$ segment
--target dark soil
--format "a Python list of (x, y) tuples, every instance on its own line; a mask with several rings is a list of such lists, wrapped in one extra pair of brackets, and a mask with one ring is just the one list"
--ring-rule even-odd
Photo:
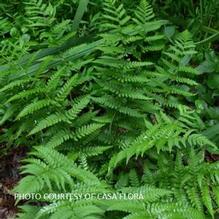
[(24, 158), (25, 154), (25, 149), (21, 147), (20, 147), (16, 149), (15, 149), (9, 154), (0, 158), (0, 219), (3, 219), (14, 218), (17, 211), (17, 209), (15, 205), (15, 200), (11, 190), (17, 183), (20, 179), (19, 171), (20, 163), (21, 159)]

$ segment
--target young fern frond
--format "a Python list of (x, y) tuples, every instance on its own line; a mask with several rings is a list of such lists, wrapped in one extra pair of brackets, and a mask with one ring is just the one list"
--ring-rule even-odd
[(90, 97), (88, 96), (83, 96), (85, 97), (78, 98), (75, 100), (73, 100), (73, 107), (69, 110), (66, 112), (66, 117), (70, 120), (74, 120), (81, 111), (88, 105), (90, 101)]
[(59, 112), (56, 112), (44, 118), (33, 128), (29, 134), (30, 135), (36, 134), (37, 133), (45, 129), (55, 125), (61, 122), (71, 123), (72, 120), (76, 119), (77, 115), (88, 105), (89, 101), (89, 97), (87, 96), (80, 98), (75, 98), (77, 99), (73, 101), (73, 107), (69, 110), (63, 113)]
[(66, 67), (64, 67), (58, 70), (53, 74), (52, 75), (49, 79), (47, 83), (47, 87), (48, 91), (52, 91), (55, 90), (60, 82), (60, 79), (63, 75), (67, 73), (66, 71), (67, 71)]
[(103, 21), (101, 21), (100, 30), (106, 31), (115, 30), (119, 30), (122, 26), (126, 25), (129, 20), (130, 20), (130, 16), (127, 15), (126, 11), (123, 6), (123, 4), (119, 4), (117, 7), (117, 1), (113, 0), (104, 0), (103, 3), (103, 9), (105, 13), (102, 16)]
[(86, 155), (86, 157), (91, 157), (96, 156), (102, 154), (106, 151), (110, 149), (111, 148), (113, 147), (111, 146), (96, 146), (94, 147), (90, 147), (84, 148), (81, 150), (81, 154), (82, 153)]
[(24, 2), (25, 6), (25, 15), (29, 18), (25, 20), (27, 20), (29, 28), (30, 27), (35, 27), (33, 28), (39, 27), (43, 27), (51, 25), (53, 23), (55, 14), (56, 12), (55, 8), (49, 3), (48, 5), (42, 2), (44, 1), (40, 0), (32, 0), (30, 1), (26, 1)]
[(65, 156), (50, 148), (38, 146), (32, 155), (37, 158), (32, 158), (26, 159), (27, 164), (23, 168), (22, 173), (27, 174), (31, 174), (24, 178), (19, 184), (14, 191), (19, 193), (24, 194), (30, 189), (26, 186), (31, 184), (31, 192), (40, 192), (44, 188), (54, 189), (56, 187), (59, 189), (65, 189), (67, 183), (70, 187), (74, 187), (74, 183), (73, 176), (86, 184), (100, 184), (99, 180), (91, 173), (85, 170), (81, 169), (74, 164), (67, 158)]
[(153, 12), (153, 10), (151, 6), (147, 1), (148, 0), (141, 0), (140, 3), (140, 4), (134, 12), (135, 14), (135, 18), (133, 18), (133, 21), (138, 24), (145, 24), (147, 22), (152, 20), (155, 16)]
[(61, 106), (56, 101), (48, 99), (42, 99), (44, 100), (40, 100), (36, 102), (30, 104), (25, 107), (24, 108), (19, 114), (18, 113), (17, 119), (19, 119), (35, 112), (43, 108), (48, 107), (52, 107), (50, 106), (56, 107)]
[(157, 150), (171, 150), (173, 146), (177, 145), (175, 141), (172, 141), (171, 137), (172, 138), (177, 139), (178, 142), (179, 140), (179, 134), (183, 131), (179, 129), (178, 129), (176, 124), (172, 123), (174, 124), (157, 124), (151, 127), (152, 128), (141, 135), (130, 145), (122, 151), (115, 155), (114, 156), (110, 161), (109, 166), (109, 170), (114, 167), (120, 162), (125, 159), (126, 159), (126, 163), (135, 155), (136, 157), (145, 155), (144, 154), (144, 153), (153, 147), (156, 146)]
[(78, 141), (82, 138), (83, 138), (87, 136), (100, 129), (103, 125), (104, 124), (100, 124), (94, 123), (93, 124), (85, 125), (79, 128), (74, 131), (66, 130), (61, 130), (54, 135), (49, 141), (46, 145), (46, 147), (53, 148), (54, 148), (60, 145), (69, 140)]
[(70, 92), (74, 87), (78, 85), (79, 81), (78, 79), (78, 75), (77, 74), (73, 76), (64, 84), (64, 85), (59, 91), (57, 95), (56, 100), (58, 102), (63, 102), (67, 96), (68, 96)]
[(95, 102), (100, 103), (100, 104), (105, 106), (111, 109), (115, 109), (116, 110), (120, 113), (130, 116), (135, 117), (142, 117), (142, 116), (137, 110), (129, 108), (129, 107), (122, 106), (120, 102), (115, 98), (113, 98), (109, 96), (107, 96), (103, 97), (93, 98)]
[(55, 113), (53, 114), (52, 114), (41, 120), (36, 126), (36, 127), (33, 128), (29, 134), (30, 135), (36, 134), (37, 133), (43, 130), (56, 124), (60, 122), (69, 122), (69, 121), (66, 116), (61, 113)]
[(26, 84), (30, 83), (30, 82), (34, 81), (34, 79), (26, 78), (28, 79), (24, 79), (13, 81), (2, 88), (0, 89), (0, 93), (3, 92), (10, 90), (12, 90), (17, 87), (22, 87)]
[(132, 169), (129, 173), (129, 177), (130, 183), (132, 187), (139, 187), (140, 184), (136, 170)]
[(8, 99), (6, 103), (11, 103), (9, 102), (25, 99), (27, 99), (33, 96), (35, 96), (41, 94), (45, 94), (46, 92), (46, 88), (42, 87), (42, 88), (37, 87), (37, 88), (30, 89), (25, 91), (19, 92), (21, 93), (16, 94), (10, 98)]
[(209, 212), (212, 217), (214, 217), (214, 212), (213, 208), (212, 201), (209, 188), (208, 185), (204, 184), (206, 185), (202, 185), (200, 189), (201, 190), (201, 194), (203, 202), (205, 206)]

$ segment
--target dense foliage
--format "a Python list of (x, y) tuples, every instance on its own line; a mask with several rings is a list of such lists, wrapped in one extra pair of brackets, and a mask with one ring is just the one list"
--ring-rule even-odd
[[(19, 203), (21, 210), (17, 217), (23, 219), (35, 218), (96, 219), (100, 218), (149, 219), (189, 219), (216, 218), (219, 207), (219, 162), (208, 157), (218, 154), (219, 134), (218, 84), (219, 80), (218, 72), (219, 68), (217, 52), (211, 49), (219, 32), (208, 37), (195, 29), (179, 31), (162, 13), (155, 15), (151, 5), (157, 10), (161, 5), (155, 1), (150, 4), (147, 0), (129, 1), (106, 0), (102, 1), (74, 0), (51, 1), (35, 0), (28, 0), (0, 3), (0, 31), (1, 37), (0, 52), (0, 123), (2, 127), (0, 142), (5, 145), (1, 153), (6, 154), (15, 147), (25, 146), (29, 152), (23, 162), (22, 171), (23, 177), (13, 191), (20, 194), (37, 193), (42, 195), (40, 200), (33, 199)], [(139, 193), (143, 194), (143, 200), (117, 199), (95, 199), (58, 200), (46, 198), (43, 194), (48, 193), (62, 193), (101, 194), (115, 193), (120, 195)], [(181, 29), (191, 26), (181, 24)], [(214, 17), (211, 22), (216, 22)]]

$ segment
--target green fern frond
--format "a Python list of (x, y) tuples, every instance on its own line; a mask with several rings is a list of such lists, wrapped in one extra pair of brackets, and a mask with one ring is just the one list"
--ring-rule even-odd
[(75, 141), (79, 141), (80, 139), (85, 137), (100, 129), (102, 126), (103, 128), (103, 124), (92, 123), (94, 124), (85, 125), (79, 128), (74, 131), (66, 130), (61, 130), (54, 135), (49, 141), (46, 145), (46, 147), (53, 148), (54, 148), (62, 144), (66, 141), (70, 140), (70, 139)]
[(36, 102), (30, 104), (24, 107), (24, 108), (18, 115), (16, 119), (21, 119), (21, 118), (33, 113), (43, 108), (51, 106), (59, 106), (59, 104), (55, 101), (48, 99), (42, 99), (44, 100), (40, 100)]
[(83, 153), (88, 157), (96, 156), (102, 154), (106, 151), (110, 149), (111, 148), (113, 147), (111, 146), (96, 146), (94, 147), (88, 147), (81, 150), (81, 153)]
[(135, 14), (135, 18), (133, 18), (134, 22), (136, 22), (138, 24), (145, 24), (147, 22), (152, 20), (155, 16), (153, 12), (153, 10), (151, 6), (147, 1), (148, 0), (141, 0), (139, 5), (135, 11), (134, 10)]
[(75, 139), (73, 140), (77, 141), (82, 138), (89, 135), (99, 129), (103, 127), (104, 125), (105, 124), (101, 124), (93, 123), (94, 124), (86, 125), (81, 127), (74, 132), (76, 133), (72, 135), (72, 139)]
[(99, 82), (100, 86), (109, 91), (110, 91), (119, 97), (123, 98), (122, 97), (134, 99), (146, 100), (150, 100), (152, 98), (147, 97), (143, 94), (137, 89), (129, 88), (128, 85), (125, 87), (120, 85), (116, 83), (111, 83)]
[(43, 130), (56, 124), (60, 122), (69, 122), (69, 121), (66, 116), (61, 113), (55, 113), (51, 115), (50, 115), (47, 117), (41, 120), (36, 126), (36, 127), (33, 128), (29, 134), (30, 135), (36, 134), (37, 133)]
[(141, 212), (145, 210), (145, 204), (138, 200), (117, 200), (112, 202), (111, 201), (110, 207), (106, 210), (109, 211), (122, 211), (128, 213), (133, 213), (141, 211), (139, 212)]
[(67, 69), (65, 68), (67, 67), (64, 67), (58, 70), (53, 74), (52, 75), (49, 79), (47, 83), (47, 89), (50, 91), (55, 90), (60, 82), (60, 78), (65, 74), (66, 74)]
[(88, 105), (90, 101), (90, 97), (88, 96), (84, 96), (86, 97), (78, 98), (75, 100), (73, 100), (73, 107), (69, 110), (66, 112), (66, 117), (70, 120), (74, 120), (81, 111)]
[(28, 90), (20, 92), (21, 93), (16, 94), (7, 100), (7, 103), (18, 100), (22, 99), (26, 99), (33, 96), (41, 94), (45, 94), (47, 90), (45, 89), (47, 88), (35, 88)]
[(7, 85), (0, 89), (0, 92), (4, 92), (10, 90), (12, 90), (16, 87), (20, 87), (24, 86), (24, 85), (29, 83), (35, 80), (36, 79), (32, 79), (28, 78), (29, 79), (24, 79), (13, 81)]
[(109, 96), (103, 96), (105, 97), (97, 98), (93, 98), (94, 101), (111, 109), (114, 109), (123, 114), (124, 114), (134, 117), (142, 117), (142, 116), (137, 110), (122, 106), (120, 102), (114, 98), (113, 98)]
[(129, 177), (130, 183), (132, 187), (139, 187), (140, 184), (137, 173), (135, 169), (132, 169), (129, 173)]
[(200, 193), (198, 189), (198, 187), (197, 189), (194, 185), (193, 187), (190, 188), (189, 186), (186, 190), (186, 191), (191, 202), (191, 205), (195, 208), (199, 210), (201, 212), (203, 212), (203, 208), (202, 203), (200, 197)]
[[(30, 135), (32, 135), (37, 133), (41, 131), (58, 123), (63, 122), (70, 123), (71, 120), (74, 120), (81, 111), (82, 109), (86, 107), (89, 102), (89, 97), (86, 96), (81, 98), (75, 98), (77, 99), (73, 101), (73, 108), (63, 113), (59, 112), (57, 112), (48, 116), (40, 121), (36, 126), (34, 129), (33, 128), (29, 134)], [(38, 103), (37, 101), (36, 105)]]
[(78, 85), (79, 81), (78, 79), (78, 75), (77, 74), (73, 76), (64, 84), (64, 85), (59, 91), (57, 95), (56, 100), (58, 102), (63, 102), (67, 96), (68, 96), (70, 92), (74, 87)]
[(208, 210), (210, 214), (212, 217), (213, 219), (214, 215), (214, 211), (213, 209), (212, 200), (210, 194), (209, 188), (208, 185), (202, 185), (200, 189), (201, 190), (202, 198), (204, 204)]
[(196, 145), (203, 146), (207, 145), (212, 147), (216, 147), (216, 145), (208, 139), (208, 138), (201, 134), (193, 134), (189, 136), (188, 139), (188, 143), (191, 145)]
[(35, 151), (30, 153), (38, 159), (32, 158), (26, 159), (27, 164), (23, 168), (22, 173), (27, 174), (32, 174), (24, 178), (23, 178), (14, 191), (19, 193), (24, 194), (28, 191), (30, 191), (27, 185), (31, 185), (31, 192), (37, 192), (42, 190), (42, 189), (47, 187), (51, 189), (51, 186), (56, 186), (60, 189), (65, 189), (66, 184), (72, 187), (74, 184), (73, 177), (75, 177), (87, 184), (100, 184), (99, 180), (91, 173), (85, 170), (79, 168), (63, 155), (54, 150), (50, 148), (42, 147), (38, 146)]
[(28, 25), (30, 27), (43, 27), (51, 25), (54, 20), (55, 12), (56, 14), (56, 9), (49, 3), (48, 5), (42, 2), (44, 1), (41, 0), (33, 0), (29, 1), (26, 1), (24, 2), (25, 6), (25, 11), (26, 17), (27, 15), (29, 19), (27, 19)]
[(146, 219), (144, 218), (150, 219), (154, 219), (154, 217), (149, 214), (145, 213), (141, 212), (143, 213), (138, 213), (130, 214), (127, 216), (122, 218), (125, 219)]
[(100, 29), (104, 31), (108, 30), (115, 30), (119, 29), (123, 26), (127, 24), (127, 23), (130, 19), (130, 16), (127, 15), (126, 11), (123, 6), (123, 4), (118, 4), (117, 6), (117, 1), (113, 0), (104, 0), (103, 4), (103, 8), (104, 12), (102, 15), (102, 19), (100, 27)]

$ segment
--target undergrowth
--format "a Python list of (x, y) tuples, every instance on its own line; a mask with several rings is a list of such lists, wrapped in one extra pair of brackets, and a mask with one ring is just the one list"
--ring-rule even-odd
[[(24, 202), (17, 201), (21, 209), (17, 216), (21, 219), (35, 218), (96, 219), (100, 218), (149, 219), (186, 219), (217, 218), (219, 203), (219, 169), (218, 162), (209, 161), (207, 154), (218, 154), (219, 137), (218, 132), (218, 58), (216, 52), (210, 51), (203, 57), (203, 48), (197, 43), (198, 35), (195, 31), (173, 29), (171, 22), (154, 14), (151, 4), (145, 0), (135, 1), (134, 5), (115, 0), (93, 1), (84, 0), (78, 1), (50, 1), (35, 0), (18, 2), (14, 0), (9, 3), (0, 3), (0, 32), (2, 40), (0, 46), (1, 55), (0, 64), (0, 123), (2, 128), (0, 142), (6, 145), (1, 154), (7, 153), (15, 147), (26, 146), (29, 154), (24, 158), (21, 173), (23, 177), (12, 192), (19, 194), (40, 194), (40, 199), (33, 198)], [(49, 193), (58, 194), (76, 193), (85, 195), (93, 193), (94, 199), (51, 199), (44, 195)], [(123, 197), (129, 194), (141, 194), (143, 198), (131, 200)], [(116, 198), (107, 197), (98, 199), (98, 194), (117, 194)], [(20, 10), (14, 11), (15, 6)]]

